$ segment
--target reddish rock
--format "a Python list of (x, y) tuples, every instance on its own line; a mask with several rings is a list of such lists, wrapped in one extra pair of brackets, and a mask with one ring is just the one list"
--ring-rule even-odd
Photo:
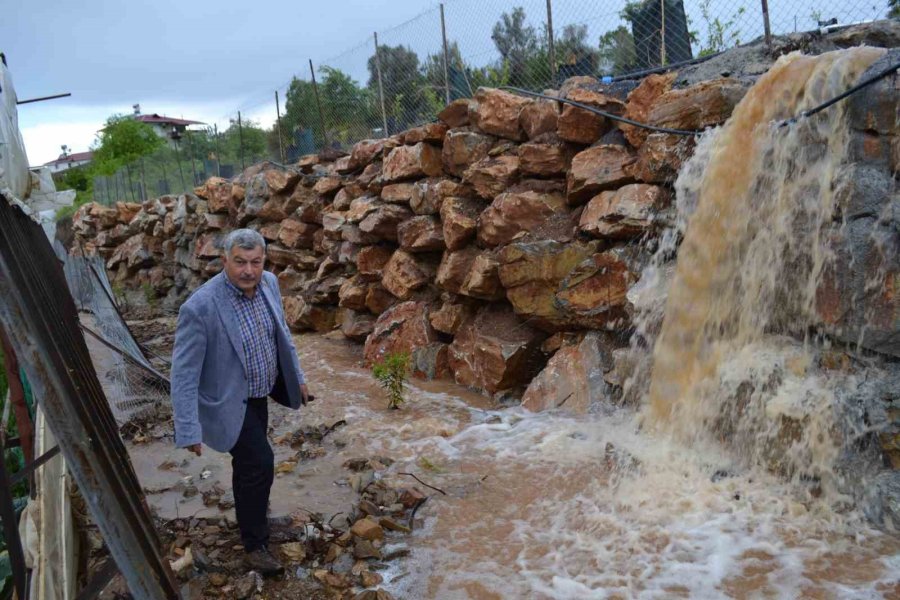
[(383, 286), (394, 295), (402, 300), (409, 299), (413, 292), (428, 284), (435, 276), (436, 268), (430, 261), (401, 250), (396, 250), (385, 267), (382, 279)]
[(537, 137), (547, 133), (556, 132), (558, 124), (559, 114), (558, 102), (538, 99), (530, 101), (522, 110), (520, 117), (521, 126), (529, 140), (533, 140)]
[(488, 155), (496, 140), (491, 136), (486, 135), (466, 130), (450, 130), (446, 135), (442, 151), (442, 159), (443, 169), (448, 173), (460, 178), (470, 166)]
[(437, 122), (439, 123), (429, 123), (406, 131), (403, 137), (405, 145), (413, 145), (422, 142), (426, 142), (439, 145), (441, 144), (448, 129), (448, 124)]
[(266, 249), (267, 261), (273, 265), (284, 266), (299, 265), (307, 261), (311, 253), (310, 251), (289, 249), (277, 244), (269, 244)]
[[(601, 136), (612, 128), (612, 122), (607, 118), (569, 104), (564, 104), (559, 118), (557, 131), (560, 138), (570, 142), (587, 145), (596, 142)], [(625, 106), (622, 101), (603, 93), (581, 88), (575, 88), (567, 93), (567, 99), (613, 114), (620, 115), (624, 112)]]
[(340, 307), (356, 310), (364, 310), (366, 307), (366, 298), (368, 294), (369, 284), (361, 276), (357, 275), (343, 283), (338, 292)]
[(290, 195), (300, 179), (299, 173), (277, 169), (269, 169), (264, 172), (265, 181), (270, 193), (284, 196)]
[(285, 268), (282, 272), (278, 274), (278, 278), (279, 288), (283, 296), (293, 295), (304, 290), (307, 285), (312, 278), (312, 274), (308, 271), (299, 270), (294, 266)]
[[(296, 206), (293, 215), (302, 222), (312, 224), (322, 225), (322, 216), (327, 204), (326, 199), (316, 194), (310, 190), (307, 191), (311, 192), (310, 196), (304, 196)], [(295, 203), (296, 191), (294, 196), (290, 199), (287, 208)], [(301, 190), (306, 188), (297, 188)]]
[(485, 306), (460, 327), (449, 351), (450, 368), (457, 383), (491, 393), (516, 387), (530, 381), (542, 365), (539, 349), (542, 339), (541, 334), (519, 319), (509, 307), (500, 304)]
[(361, 248), (357, 255), (357, 268), (359, 273), (363, 275), (377, 276), (381, 276), (385, 266), (388, 262), (393, 254), (394, 250), (385, 246), (369, 246)]
[(463, 197), (470, 197), (474, 195), (474, 191), (467, 186), (449, 179), (442, 179), (438, 180), (424, 180), (415, 183), (410, 200), (410, 208), (418, 215), (431, 215), (438, 214), (445, 199), (452, 196)]
[(391, 307), (398, 303), (399, 299), (388, 291), (380, 282), (370, 285), (366, 298), (366, 308), (372, 313), (376, 315), (380, 315)]
[(464, 198), (450, 197), (445, 199), (441, 206), (440, 215), (443, 228), (443, 236), (446, 247), (450, 250), (455, 250), (461, 248), (474, 238), (477, 230), (477, 219), (483, 207), (482, 203), (478, 201)]
[(446, 378), (450, 376), (449, 361), (449, 345), (441, 342), (433, 342), (427, 346), (414, 348), (412, 352), (410, 364), (413, 376), (429, 380)]
[(277, 241), (281, 230), (281, 223), (275, 223), (270, 223), (262, 225), (259, 229), (259, 232), (267, 242)]
[(609, 343), (600, 332), (589, 332), (580, 343), (563, 346), (550, 360), (547, 365), (529, 385), (522, 398), (522, 406), (531, 411), (540, 411), (560, 408), (568, 412), (579, 414), (586, 414), (592, 406), (609, 400), (610, 389), (604, 380), (604, 373), (612, 368), (612, 360)]
[(357, 257), (358, 253), (361, 248), (360, 245), (351, 242), (343, 241), (340, 246), (338, 257), (339, 264), (344, 265), (355, 264), (357, 261)]
[(363, 246), (367, 246), (381, 242), (383, 239), (382, 237), (373, 233), (364, 232), (358, 226), (347, 223), (341, 227), (341, 239), (344, 241)]
[(384, 202), (402, 204), (408, 204), (414, 192), (414, 189), (417, 184), (411, 183), (399, 183), (384, 186), (380, 193), (380, 197)]
[(375, 186), (375, 182), (380, 180), (382, 169), (382, 161), (378, 161), (372, 163), (365, 167), (363, 171), (356, 179), (358, 183), (372, 193), (373, 195), (379, 193), (380, 189), (376, 191), (372, 189), (373, 186), (380, 188), (380, 184)]
[(150, 237), (143, 234), (139, 234), (129, 238), (122, 244), (118, 246), (110, 257), (107, 262), (107, 269), (114, 270), (123, 265), (129, 272), (144, 267), (150, 267), (153, 263), (153, 257), (150, 248)]
[(478, 195), (491, 201), (496, 196), (518, 181), (520, 173), (518, 156), (512, 155), (502, 155), (497, 157), (485, 157), (474, 164), (466, 170), (463, 179), (473, 187)]
[(331, 239), (341, 239), (341, 231), (344, 225), (347, 223), (346, 212), (329, 211), (322, 214), (322, 224), (325, 236)]
[(392, 307), (379, 316), (375, 324), (374, 329), (368, 338), (364, 350), (364, 358), (366, 366), (370, 366), (375, 363), (380, 361), (387, 355), (397, 353), (405, 353), (409, 355), (417, 348), (421, 348), (438, 341), (437, 336), (428, 319), (429, 305), (424, 302), (403, 302)]
[(300, 157), (296, 165), (301, 168), (309, 168), (319, 164), (320, 162), (320, 158), (318, 154), (308, 154)]
[(570, 170), (567, 177), (567, 195), (569, 203), (573, 205), (581, 205), (600, 192), (609, 189), (613, 189), (633, 181), (630, 169), (637, 158), (624, 146), (608, 144), (591, 147), (579, 153), (573, 158)]
[(233, 186), (231, 182), (225, 179), (218, 177), (211, 177), (204, 185), (205, 195), (201, 196), (207, 199), (209, 212), (214, 213), (223, 213), (236, 212), (237, 206), (232, 191)]
[(334, 172), (341, 174), (348, 174), (355, 170), (351, 162), (351, 157), (348, 155), (339, 158), (334, 161), (331, 167)]
[(221, 244), (222, 236), (210, 234), (197, 237), (195, 244), (195, 255), (199, 258), (215, 258), (222, 255), (222, 251)]
[(347, 222), (353, 224), (358, 224), (381, 206), (384, 205), (378, 199), (370, 196), (363, 196), (352, 201), (344, 216)]
[(569, 146), (557, 139), (553, 141), (538, 141), (522, 144), (518, 149), (519, 167), (523, 174), (541, 177), (552, 177), (564, 174), (569, 168), (574, 153)]
[(444, 253), (436, 275), (436, 284), (441, 288), (450, 292), (458, 293), (466, 281), (474, 261), (479, 254), (479, 250), (474, 247), (470, 246), (456, 251), (448, 251)]
[(349, 182), (337, 192), (332, 203), (333, 210), (347, 210), (351, 205), (354, 200), (364, 195), (365, 192), (363, 188), (359, 183), (353, 182)]
[(605, 252), (594, 255), (574, 269), (560, 285), (556, 298), (561, 309), (584, 327), (614, 329), (623, 327), (627, 317), (627, 291), (638, 279), (637, 269), (632, 267), (628, 248), (616, 248)]
[(472, 262), (465, 280), (459, 290), (461, 294), (475, 298), (487, 300), (498, 300), (505, 297), (505, 291), (499, 278), (499, 263), (496, 257), (491, 253), (483, 252), (476, 256)]
[(654, 213), (669, 203), (669, 191), (658, 186), (646, 184), (630, 184), (613, 191), (603, 192), (591, 200), (582, 213), (579, 225), (580, 230), (598, 238), (630, 239), (646, 233), (651, 227)]
[(410, 252), (424, 252), (441, 251), (445, 249), (442, 224), (435, 216), (417, 216), (402, 222), (397, 229), (397, 234), (400, 247)]
[(306, 301), (303, 296), (287, 296), (283, 299), (286, 322), (293, 331), (308, 331), (325, 332), (333, 330), (338, 321), (338, 311), (334, 307), (311, 304)]
[(350, 155), (349, 167), (353, 170), (362, 169), (366, 167), (381, 155), (385, 143), (385, 139), (367, 139), (359, 142), (352, 147)]
[(376, 236), (380, 239), (392, 241), (397, 241), (398, 231), (398, 225), (412, 216), (412, 212), (407, 207), (400, 205), (386, 204), (382, 204), (369, 214), (358, 224), (361, 231)]
[(141, 209), (141, 204), (137, 203), (122, 202), (118, 202), (114, 205), (117, 212), (116, 222), (120, 224), (127, 225), (130, 223)]
[(494, 246), (510, 243), (518, 233), (530, 231), (542, 224), (554, 214), (569, 211), (563, 194), (550, 194), (533, 191), (515, 193), (503, 193), (497, 196), (492, 203), (480, 216), (478, 227), (478, 240), (485, 245)]
[(341, 317), (341, 330), (344, 336), (349, 339), (356, 342), (364, 342), (369, 335), (373, 332), (376, 320), (374, 316), (366, 312), (361, 312), (347, 308), (342, 310)]
[(461, 98), (453, 101), (437, 114), (438, 118), (452, 128), (462, 127), (469, 124), (469, 108), (470, 100), (466, 98)]
[(435, 330), (446, 334), (455, 335), (463, 323), (475, 313), (475, 307), (468, 304), (445, 301), (437, 311), (433, 311), (430, 316), (430, 321)]
[(479, 88), (476, 92), (473, 103), (470, 108), (470, 119), (477, 128), (486, 133), (515, 141), (521, 141), (525, 138), (520, 121), (520, 115), (524, 107), (529, 104), (530, 100), (505, 91), (488, 88)]
[[(677, 75), (676, 71), (662, 74), (652, 74), (644, 78), (638, 86), (629, 93), (624, 114), (623, 116), (640, 123), (648, 123), (651, 109), (663, 94), (669, 90)], [(629, 143), (636, 148), (640, 147), (651, 131), (646, 129), (619, 122), (616, 126), (622, 130)]]
[(748, 89), (749, 84), (730, 78), (703, 81), (687, 88), (672, 89), (662, 94), (653, 105), (649, 112), (647, 122), (657, 126), (688, 130), (699, 130), (724, 123), (730, 116), (738, 102), (742, 99)]
[(322, 227), (308, 223), (304, 223), (295, 219), (287, 219), (281, 222), (281, 230), (278, 235), (278, 241), (286, 248), (304, 248), (312, 250), (314, 240), (316, 233)]
[(392, 150), (384, 161), (382, 178), (387, 183), (430, 176), (438, 176), (442, 173), (441, 158), (441, 150), (429, 144), (419, 143), (413, 146), (400, 146)]
[(288, 215), (285, 210), (286, 199), (280, 196), (273, 196), (262, 205), (256, 214), (257, 218), (270, 222), (279, 221), (286, 219)]
[(649, 183), (667, 183), (675, 180), (682, 165), (690, 156), (695, 145), (695, 141), (693, 137), (661, 133), (651, 133), (645, 140), (638, 151), (637, 161), (630, 169), (637, 180)]
[(312, 188), (318, 194), (329, 197), (333, 196), (343, 185), (343, 179), (337, 176), (327, 176), (319, 179)]

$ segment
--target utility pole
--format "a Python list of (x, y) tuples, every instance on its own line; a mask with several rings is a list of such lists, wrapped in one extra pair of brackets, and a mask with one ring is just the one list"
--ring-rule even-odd
[(389, 132), (386, 114), (381, 68), (380, 55), (377, 32), (374, 32), (375, 52), (376, 66), (380, 100), (383, 124), (384, 137), (389, 137)]

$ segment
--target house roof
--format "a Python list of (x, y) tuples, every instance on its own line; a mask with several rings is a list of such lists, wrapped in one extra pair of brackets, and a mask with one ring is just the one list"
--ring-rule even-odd
[(88, 152), (73, 153), (66, 155), (61, 155), (56, 159), (45, 164), (44, 166), (49, 166), (73, 162), (80, 162), (92, 160), (93, 152), (87, 151)]
[(195, 124), (204, 124), (204, 123), (197, 121), (174, 118), (153, 113), (149, 115), (138, 115), (134, 117), (137, 120), (147, 123), (159, 124), (178, 125), (187, 126)]

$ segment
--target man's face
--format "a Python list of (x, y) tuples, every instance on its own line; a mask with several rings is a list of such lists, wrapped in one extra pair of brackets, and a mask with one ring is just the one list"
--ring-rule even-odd
[(264, 264), (264, 252), (261, 246), (249, 250), (235, 246), (223, 257), (225, 274), (233, 284), (244, 292), (249, 292), (255, 289), (261, 280)]

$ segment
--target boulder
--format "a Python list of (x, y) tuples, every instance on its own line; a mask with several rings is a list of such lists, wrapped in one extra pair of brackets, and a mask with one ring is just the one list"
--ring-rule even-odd
[(137, 203), (121, 202), (116, 202), (115, 207), (117, 212), (116, 223), (124, 225), (128, 225), (142, 208), (141, 204)]
[(470, 246), (454, 251), (449, 250), (444, 253), (436, 275), (436, 284), (441, 288), (453, 293), (459, 293), (468, 276), (475, 259), (479, 254), (479, 249)]
[(335, 194), (332, 204), (332, 210), (348, 210), (352, 202), (356, 199), (363, 196), (365, 192), (362, 185), (357, 182), (352, 181), (347, 183)]
[[(644, 78), (638, 86), (629, 93), (623, 117), (642, 123), (647, 123), (649, 119), (649, 114), (652, 108), (662, 95), (669, 90), (677, 75), (676, 71), (661, 74), (652, 74)], [(629, 143), (636, 149), (640, 147), (652, 131), (620, 122), (616, 125), (622, 130)]]
[(287, 296), (296, 294), (304, 289), (313, 276), (311, 272), (299, 270), (296, 267), (292, 266), (286, 268), (277, 275), (279, 286), (282, 296)]
[(520, 233), (530, 231), (542, 224), (554, 214), (568, 211), (565, 197), (561, 194), (532, 191), (508, 192), (497, 195), (493, 202), (480, 216), (478, 224), (478, 239), (483, 245), (494, 246), (507, 244)]
[(256, 215), (257, 218), (268, 222), (278, 222), (287, 218), (288, 214), (285, 210), (286, 198), (279, 196), (273, 196), (268, 199), (260, 208)]
[(373, 332), (376, 320), (374, 316), (368, 313), (346, 308), (341, 312), (341, 330), (344, 336), (349, 339), (356, 342), (364, 342), (369, 335)]
[(631, 168), (631, 172), (638, 181), (649, 183), (670, 183), (675, 180), (683, 164), (690, 156), (696, 143), (693, 137), (655, 132), (647, 136), (639, 149), (636, 162)]
[(449, 179), (435, 180), (431, 179), (419, 181), (414, 184), (409, 203), (413, 212), (419, 215), (434, 215), (439, 213), (444, 200), (450, 196), (463, 197), (474, 197), (474, 192), (470, 187)]
[(503, 304), (485, 306), (461, 325), (449, 349), (449, 366), (457, 383), (484, 391), (490, 394), (520, 386), (530, 381), (542, 366), (542, 356), (539, 350), (543, 335), (520, 320), (510, 308)]
[(636, 249), (627, 247), (620, 247), (596, 254), (579, 264), (560, 284), (556, 297), (556, 301), (562, 311), (581, 326), (594, 329), (614, 330), (626, 326), (629, 317), (630, 307), (626, 295), (629, 288), (637, 281), (642, 265)]
[(470, 100), (467, 98), (461, 98), (453, 101), (438, 113), (438, 119), (452, 128), (462, 127), (469, 124), (469, 108)]
[(429, 144), (422, 143), (411, 146), (400, 146), (393, 149), (384, 161), (382, 177), (385, 183), (432, 176), (437, 176), (442, 173), (441, 158), (441, 150)]
[(326, 176), (321, 178), (313, 185), (313, 190), (318, 194), (328, 197), (332, 197), (343, 185), (343, 181), (341, 177), (335, 176)]
[(425, 286), (435, 277), (436, 267), (430, 260), (419, 255), (411, 254), (403, 250), (396, 250), (385, 267), (381, 282), (387, 290), (402, 300), (409, 299), (414, 291)]
[(570, 204), (579, 205), (584, 203), (602, 191), (615, 188), (634, 181), (630, 169), (636, 159), (630, 150), (624, 146), (613, 144), (605, 144), (589, 148), (575, 155), (572, 161), (571, 167), (567, 177), (567, 197)]
[(669, 204), (670, 194), (665, 188), (647, 184), (628, 184), (614, 191), (605, 191), (594, 197), (587, 205), (582, 213), (579, 225), (580, 230), (598, 238), (631, 239), (647, 233), (653, 223), (654, 213)]
[(647, 116), (647, 122), (655, 126), (687, 130), (701, 130), (724, 123), (731, 115), (735, 107), (749, 89), (749, 83), (730, 78), (722, 78), (700, 82), (687, 88), (671, 89), (663, 93), (653, 104)]
[(444, 333), (451, 335), (455, 335), (463, 323), (469, 318), (474, 315), (476, 308), (470, 304), (466, 304), (458, 302), (445, 301), (438, 310), (434, 311), (430, 314), (430, 321), (435, 330)]
[(558, 139), (552, 138), (542, 141), (549, 136), (545, 136), (539, 140), (523, 144), (518, 148), (519, 168), (524, 175), (531, 175), (539, 177), (553, 177), (562, 175), (569, 169), (574, 153), (568, 145)]
[(505, 297), (505, 291), (501, 284), (499, 276), (499, 262), (492, 252), (480, 252), (472, 262), (467, 275), (460, 288), (458, 293), (471, 297), (486, 300), (499, 300)]
[(531, 381), (522, 398), (522, 406), (531, 411), (540, 411), (560, 408), (576, 414), (586, 414), (592, 406), (608, 400), (611, 391), (604, 379), (604, 374), (612, 368), (611, 345), (601, 332), (589, 332), (580, 343), (563, 346), (550, 360), (545, 368)]
[(399, 299), (388, 291), (379, 281), (370, 286), (366, 298), (366, 308), (372, 313), (376, 315), (380, 315), (391, 307), (398, 303)]
[(411, 355), (416, 348), (422, 348), (439, 341), (428, 317), (430, 308), (427, 303), (410, 301), (398, 304), (388, 309), (378, 317), (371, 334), (366, 341), (364, 352), (364, 360), (367, 367), (382, 360), (386, 355), (400, 353)]
[(443, 236), (445, 244), (448, 250), (456, 250), (466, 245), (474, 238), (477, 231), (477, 220), (484, 206), (480, 201), (464, 198), (450, 197), (445, 199), (441, 206), (440, 214), (443, 230)]
[(499, 194), (518, 181), (520, 175), (519, 166), (519, 158), (515, 155), (508, 154), (495, 157), (486, 157), (475, 163), (466, 170), (463, 176), (464, 181), (472, 186), (480, 197), (491, 200)]
[(371, 276), (381, 276), (385, 266), (388, 262), (393, 254), (394, 250), (386, 246), (367, 246), (360, 249), (357, 255), (357, 269), (360, 274)]
[(380, 197), (384, 202), (402, 204), (409, 204), (415, 189), (416, 183), (410, 183), (400, 183), (385, 185), (380, 192)]
[(232, 191), (233, 186), (231, 182), (225, 179), (218, 177), (210, 177), (202, 187), (205, 188), (203, 197), (207, 199), (209, 212), (214, 213), (236, 213), (237, 209), (237, 203)]
[(332, 211), (322, 213), (322, 224), (325, 237), (332, 239), (341, 239), (341, 233), (342, 229), (347, 222), (346, 212)]
[(445, 135), (450, 127), (444, 123), (438, 122), (436, 123), (430, 123), (414, 128), (407, 130), (403, 135), (403, 140), (406, 145), (413, 145), (421, 142), (425, 142), (437, 145), (441, 145)]
[[(117, 269), (120, 264), (125, 265), (128, 270), (132, 272), (140, 268), (152, 266), (153, 262), (153, 258), (150, 246), (150, 237), (143, 234), (138, 234), (129, 238), (122, 244), (118, 246), (107, 261), (107, 269), (112, 271)], [(221, 252), (216, 252), (217, 257)]]
[(494, 137), (467, 130), (450, 130), (446, 135), (442, 151), (442, 162), (443, 168), (447, 173), (459, 177), (473, 164), (487, 156), (496, 141)]
[(355, 275), (344, 282), (341, 286), (338, 293), (339, 299), (338, 305), (343, 308), (351, 309), (359, 311), (366, 309), (366, 299), (369, 287), (369, 282), (363, 277), (359, 275)]
[(401, 249), (411, 252), (426, 252), (441, 251), (445, 249), (443, 229), (440, 220), (433, 216), (417, 216), (402, 222), (397, 228), (397, 236)]
[(532, 140), (539, 136), (556, 131), (558, 126), (559, 112), (559, 107), (557, 102), (548, 100), (538, 99), (531, 101), (524, 106), (520, 114), (520, 122), (527, 139)]
[(327, 332), (333, 330), (338, 320), (338, 310), (331, 306), (316, 305), (309, 303), (300, 295), (295, 296), (288, 296), (283, 299), (286, 322), (293, 331), (306, 331)]
[(362, 232), (374, 235), (380, 239), (392, 241), (397, 241), (398, 237), (398, 225), (413, 216), (409, 208), (401, 205), (387, 204), (382, 204), (364, 218), (359, 224), (359, 228)]
[(449, 361), (449, 345), (442, 342), (433, 342), (425, 346), (414, 348), (411, 355), (411, 359), (410, 363), (412, 374), (417, 377), (429, 380), (446, 378), (450, 376)]
[(371, 139), (363, 140), (357, 143), (352, 147), (350, 155), (349, 167), (355, 171), (366, 167), (381, 155), (383, 149), (386, 141), (383, 139)]
[(530, 103), (528, 99), (505, 91), (488, 88), (479, 88), (476, 92), (473, 103), (471, 104), (469, 116), (472, 122), (477, 128), (486, 133), (515, 141), (523, 141), (525, 137), (520, 121), (520, 115), (524, 107)]
[(266, 250), (267, 262), (279, 266), (297, 266), (302, 264), (307, 261), (310, 256), (315, 257), (310, 250), (304, 250), (290, 249), (278, 244), (268, 244)]
[[(602, 116), (569, 104), (564, 104), (559, 118), (557, 131), (560, 138), (570, 142), (587, 145), (595, 143), (601, 136), (612, 128), (612, 121)], [(574, 88), (566, 94), (567, 99), (613, 114), (620, 115), (625, 111), (625, 105), (621, 100), (598, 91), (581, 88)]]
[(294, 188), (300, 179), (300, 174), (293, 171), (277, 169), (270, 169), (265, 171), (263, 175), (267, 186), (269, 190), (270, 195), (278, 195), (287, 196), (291, 194)]
[(353, 200), (348, 207), (344, 216), (347, 223), (354, 224), (358, 224), (384, 204), (376, 198), (371, 196), (363, 196)]
[(268, 243), (269, 242), (277, 241), (281, 230), (281, 223), (276, 222), (274, 223), (270, 223), (264, 224), (258, 228), (258, 231)]

